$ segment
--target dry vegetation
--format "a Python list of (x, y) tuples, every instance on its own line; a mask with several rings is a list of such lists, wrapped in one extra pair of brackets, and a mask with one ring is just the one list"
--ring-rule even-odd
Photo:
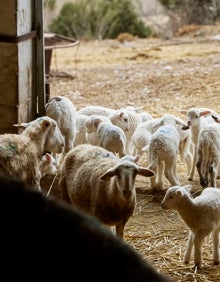
[[(213, 40), (213, 36), (220, 35), (220, 25), (213, 26), (198, 27), (181, 30), (178, 37), (166, 42), (156, 38), (151, 38), (144, 40), (137, 39), (121, 40), (112, 40), (88, 42), (82, 42), (76, 47), (68, 49), (57, 49), (53, 51), (51, 67), (50, 87), (51, 97), (59, 94), (70, 98), (75, 105), (77, 109), (87, 105), (100, 105), (113, 108), (118, 108), (130, 105), (135, 106), (142, 106), (155, 117), (168, 113), (172, 113), (184, 119), (179, 112), (180, 109), (187, 109), (194, 106), (211, 108), (220, 113), (219, 95), (220, 91), (220, 41)], [(203, 253), (205, 268), (197, 270), (192, 269), (193, 260), (189, 266), (182, 263), (188, 231), (177, 213), (172, 211), (163, 211), (159, 205), (165, 192), (158, 194), (148, 190), (148, 180), (139, 177), (136, 182), (138, 203), (135, 214), (130, 220), (126, 228), (126, 235), (125, 240), (158, 269), (168, 275), (174, 281), (220, 281), (220, 266), (213, 266), (212, 262), (211, 243), (204, 242), (204, 249)], [(188, 184), (185, 164), (178, 161), (178, 170), (182, 184)], [(199, 189), (197, 173), (195, 179), (192, 183), (195, 191)], [(144, 158), (141, 163), (146, 164)], [(165, 188), (169, 187), (167, 182)]]

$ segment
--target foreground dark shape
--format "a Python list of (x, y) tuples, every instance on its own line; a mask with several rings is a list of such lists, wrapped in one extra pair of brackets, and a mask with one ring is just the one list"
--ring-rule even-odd
[(128, 245), (109, 231), (93, 218), (84, 213), (54, 199), (46, 197), (41, 192), (27, 190), (22, 183), (15, 180), (0, 178), (0, 211), (1, 231), (0, 235), (1, 243), (1, 276), (6, 275), (8, 281), (14, 276), (16, 279), (42, 281), (47, 277), (52, 281), (52, 279), (59, 279), (73, 281), (78, 280), (83, 281), (88, 278), (92, 281), (116, 281), (121, 277), (124, 281), (167, 282), (171, 280), (156, 271), (153, 267), (148, 264)]

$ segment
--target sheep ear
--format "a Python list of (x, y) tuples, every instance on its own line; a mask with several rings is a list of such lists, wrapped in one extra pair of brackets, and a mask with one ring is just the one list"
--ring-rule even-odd
[(42, 120), (42, 124), (41, 122), (42, 127), (45, 127), (46, 128), (50, 126), (50, 122), (47, 120)]
[(94, 126), (97, 127), (98, 127), (98, 126), (101, 122), (102, 120), (100, 118), (96, 118), (94, 121)]
[(203, 116), (205, 116), (211, 114), (211, 111), (207, 111), (209, 110), (205, 111), (204, 111), (200, 113), (200, 117)]
[(29, 123), (22, 123), (18, 124), (14, 124), (12, 125), (20, 129), (24, 129), (28, 127), (29, 125)]
[(180, 114), (181, 112), (182, 114), (187, 115), (187, 111), (185, 110), (180, 110)]
[(177, 189), (179, 190), (175, 190), (177, 191), (175, 192), (178, 197), (182, 197), (183, 196), (183, 192), (182, 189)]
[(155, 175), (155, 173), (151, 170), (147, 169), (143, 167), (138, 167), (138, 174), (146, 177), (151, 177)]
[(136, 155), (133, 159), (132, 161), (135, 163), (137, 163), (140, 158), (140, 155)]
[(48, 153), (46, 153), (45, 156), (47, 161), (50, 162), (51, 160), (51, 155)]
[(192, 188), (192, 186), (193, 185), (189, 184), (182, 187), (188, 192), (190, 192)]
[(220, 123), (219, 119), (217, 119), (219, 118), (213, 115), (212, 116), (212, 117), (216, 123)]
[(119, 115), (119, 117), (122, 117), (124, 114), (124, 112), (120, 112)]
[(106, 171), (108, 172), (106, 172), (99, 178), (102, 180), (108, 180), (112, 177), (116, 175), (116, 170), (113, 168), (110, 169)]

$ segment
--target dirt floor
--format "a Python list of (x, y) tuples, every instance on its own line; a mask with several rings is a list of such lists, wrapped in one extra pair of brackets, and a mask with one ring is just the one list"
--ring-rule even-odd
[[(148, 111), (154, 118), (169, 113), (175, 114), (185, 120), (184, 116), (180, 112), (181, 108), (186, 110), (192, 107), (209, 107), (220, 113), (220, 24), (214, 26), (192, 26), (181, 29), (178, 36), (171, 40), (165, 41), (157, 38), (139, 39), (123, 36), (118, 40), (83, 42), (73, 48), (53, 49), (50, 78), (50, 96), (61, 95), (68, 97), (78, 109), (88, 105), (100, 105), (116, 109), (127, 106), (143, 106), (143, 110)], [(129, 221), (126, 227), (125, 240), (129, 244), (160, 271), (164, 273), (174, 281), (220, 281), (220, 266), (212, 265), (212, 247), (211, 242), (204, 242), (203, 247), (204, 269), (193, 269), (193, 259), (189, 265), (182, 264), (188, 231), (178, 214), (173, 211), (163, 211), (159, 205), (168, 186), (166, 181), (165, 189), (161, 194), (149, 192), (149, 180), (138, 178), (136, 183), (137, 191), (137, 207), (134, 215)], [(192, 183), (194, 190), (200, 189), (197, 172), (194, 181), (190, 182), (187, 179), (185, 164), (178, 161), (178, 173), (182, 184)], [(146, 165), (143, 158), (141, 164)]]

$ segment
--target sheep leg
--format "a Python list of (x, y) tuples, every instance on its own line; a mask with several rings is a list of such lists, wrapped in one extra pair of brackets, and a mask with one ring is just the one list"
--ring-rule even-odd
[(190, 173), (192, 165), (192, 159), (193, 161), (192, 156), (193, 155), (189, 152), (188, 152), (185, 157), (184, 161), (186, 162), (187, 168), (187, 175), (190, 175)]
[(150, 189), (154, 189), (156, 185), (156, 174), (154, 177), (153, 175), (150, 179)]
[(220, 261), (219, 252), (219, 232), (220, 230), (215, 230), (217, 231), (213, 231), (212, 235), (213, 247), (213, 261), (215, 265), (218, 265)]
[(108, 230), (114, 234), (115, 236), (116, 234), (115, 226), (111, 226), (104, 224), (104, 225), (106, 228)]
[(192, 165), (193, 158), (192, 154), (189, 150), (190, 148), (190, 144), (188, 140), (184, 140), (183, 142), (180, 142), (179, 147), (179, 152), (181, 159), (181, 161), (186, 163), (187, 169), (187, 175), (190, 175), (190, 173)]
[(199, 157), (196, 164), (197, 170), (199, 176), (200, 184), (203, 188), (204, 185), (204, 180), (203, 175), (201, 170), (202, 160), (202, 155), (199, 151)]
[(180, 185), (180, 183), (176, 175), (176, 159), (174, 158), (175, 159), (170, 159), (169, 162), (167, 162), (165, 166), (165, 170), (164, 173), (167, 179), (170, 183), (172, 185)]
[(218, 165), (213, 163), (209, 168), (210, 182), (211, 187), (216, 187), (217, 173), (217, 169), (218, 171), (217, 167)]
[(192, 232), (190, 230), (188, 237), (187, 245), (186, 250), (184, 256), (184, 263), (188, 264), (190, 262), (191, 254), (193, 246), (193, 242), (194, 236)]
[(218, 164), (218, 172), (217, 179), (220, 179), (220, 161)]
[(163, 189), (163, 179), (164, 167), (164, 163), (163, 161), (159, 161), (158, 163), (158, 167), (157, 180), (156, 188), (159, 189)]
[(207, 234), (200, 233), (200, 234), (197, 233), (194, 238), (194, 262), (195, 266), (200, 267), (201, 267), (202, 259), (202, 250), (201, 252), (202, 243), (204, 239)]
[(188, 179), (190, 181), (192, 181), (194, 176), (195, 170), (197, 159), (197, 145), (194, 145), (194, 146), (193, 161), (191, 170), (190, 175)]
[(67, 153), (72, 149), (73, 149), (74, 145), (74, 143), (75, 139), (73, 135), (72, 136), (68, 135), (69, 136), (64, 136), (65, 138), (65, 146), (63, 152), (62, 152), (60, 157), (59, 160), (58, 166), (59, 168), (62, 164), (66, 154)]
[(124, 220), (122, 221), (118, 224), (116, 224), (115, 228), (116, 226), (116, 235), (123, 239), (124, 237), (124, 231), (125, 225), (127, 221), (128, 220)]

